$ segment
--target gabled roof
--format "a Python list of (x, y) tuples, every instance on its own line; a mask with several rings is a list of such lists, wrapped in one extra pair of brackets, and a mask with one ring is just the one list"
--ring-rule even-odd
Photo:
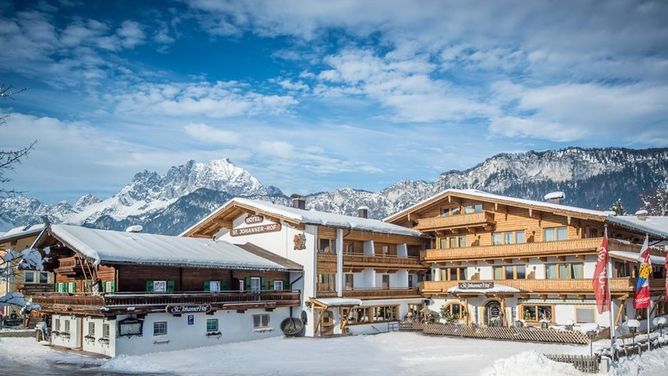
[(36, 225), (22, 226), (13, 228), (9, 230), (5, 233), (0, 236), (0, 244), (11, 242), (20, 239), (30, 236), (35, 236), (39, 234), (44, 228), (44, 224), (34, 224)]
[(441, 192), (384, 219), (387, 222), (395, 222), (412, 212), (429, 206), (448, 196), (453, 196), (497, 203), (504, 205), (528, 208), (549, 212), (554, 214), (601, 221), (627, 228), (642, 233), (648, 233), (656, 238), (668, 239), (668, 217), (648, 217), (645, 222), (634, 216), (616, 216), (611, 212), (588, 209), (572, 206), (533, 200), (517, 198), (495, 194), (473, 189), (448, 189)]
[(302, 270), (298, 265), (285, 266), (278, 262), (267, 259), (225, 241), (196, 238), (190, 238), (142, 233), (136, 233), (102, 230), (70, 225), (51, 225), (47, 232), (68, 247), (92, 260), (96, 264), (138, 264), (187, 267), (242, 269), (255, 270), (275, 270), (279, 271)]
[(372, 232), (390, 234), (410, 236), (421, 236), (420, 232), (400, 226), (388, 223), (378, 220), (312, 210), (304, 210), (271, 203), (266, 201), (241, 198), (234, 198), (229, 201), (193, 226), (182, 233), (181, 236), (192, 234), (197, 229), (208, 222), (225, 214), (237, 208), (242, 208), (250, 212), (256, 212), (275, 217), (290, 223), (299, 224), (306, 224)]

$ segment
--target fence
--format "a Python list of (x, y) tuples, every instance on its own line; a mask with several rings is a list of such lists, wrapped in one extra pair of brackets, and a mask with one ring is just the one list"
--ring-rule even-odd
[(567, 363), (572, 364), (574, 367), (582, 372), (589, 373), (599, 373), (599, 360), (598, 356), (580, 355), (556, 354), (544, 354), (547, 358), (551, 360), (556, 362)]
[[(589, 340), (585, 334), (577, 331), (560, 331), (549, 329), (542, 329), (526, 327), (479, 327), (459, 325), (443, 324), (422, 324), (422, 330), (424, 334), (435, 335), (455, 336), (459, 337), (472, 338), (494, 339), (520, 341), (557, 343), (578, 344), (588, 344)], [(417, 326), (406, 327), (401, 330), (419, 330)]]

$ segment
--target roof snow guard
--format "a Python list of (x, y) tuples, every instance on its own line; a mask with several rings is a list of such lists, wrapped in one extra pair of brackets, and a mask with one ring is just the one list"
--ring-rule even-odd
[(374, 232), (410, 236), (421, 236), (421, 232), (385, 222), (378, 220), (312, 210), (305, 210), (271, 203), (266, 201), (241, 198), (234, 198), (229, 201), (212, 213), (193, 226), (183, 232), (180, 236), (185, 236), (192, 233), (202, 225), (215, 218), (220, 214), (235, 206), (244, 208), (251, 212), (259, 212), (271, 215), (283, 220), (295, 223), (302, 224), (318, 225), (339, 228)]
[(269, 260), (235, 245), (223, 241), (198, 238), (190, 238), (142, 233), (133, 233), (85, 228), (80, 226), (66, 225), (50, 225), (49, 234), (73, 250), (82, 254), (97, 264), (137, 264), (182, 267), (217, 268), (256, 270), (295, 271), (302, 271), (294, 264), (287, 266), (278, 260)]

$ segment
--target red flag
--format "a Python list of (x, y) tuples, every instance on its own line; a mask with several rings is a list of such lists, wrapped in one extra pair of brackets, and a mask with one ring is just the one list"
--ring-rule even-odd
[[(668, 301), (668, 272), (666, 272), (665, 275), (665, 299), (667, 303)], [(666, 252), (665, 259), (665, 270), (668, 271), (668, 252)]]
[(608, 278), (607, 274), (608, 252), (608, 242), (607, 231), (606, 231), (602, 241), (601, 245), (598, 249), (597, 258), (592, 284), (599, 314), (609, 311), (610, 307), (610, 296), (608, 292)]

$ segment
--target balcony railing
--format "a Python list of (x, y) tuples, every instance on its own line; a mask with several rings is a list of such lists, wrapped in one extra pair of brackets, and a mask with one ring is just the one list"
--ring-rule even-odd
[(343, 290), (343, 296), (349, 298), (393, 298), (416, 297), (420, 296), (420, 293), (418, 289), (402, 288), (393, 289), (391, 288), (387, 289), (379, 288), (371, 288), (367, 289), (363, 289)]
[(163, 308), (169, 305), (191, 305), (206, 304), (214, 306), (232, 303), (251, 303), (274, 302), (278, 305), (298, 305), (300, 300), (300, 291), (281, 291), (267, 290), (258, 292), (223, 291), (219, 292), (185, 292), (163, 293), (137, 292), (112, 293), (100, 295), (84, 294), (72, 294), (56, 293), (38, 294), (33, 297), (33, 302), (38, 304), (47, 309), (54, 309), (60, 307), (70, 310), (78, 306), (97, 307), (98, 310), (103, 307), (108, 310), (127, 307), (144, 308)]
[(375, 255), (353, 254), (344, 254), (344, 266), (349, 267), (383, 267), (406, 268), (410, 268), (427, 269), (420, 261), (419, 256), (407, 256), (385, 255)]
[(479, 213), (463, 214), (458, 215), (423, 218), (418, 219), (415, 229), (422, 231), (425, 231), (441, 229), (448, 229), (472, 227), (485, 226), (490, 225), (494, 223), (494, 213), (492, 212), (483, 211)]
[[(549, 280), (545, 279), (517, 279), (513, 280), (496, 280), (474, 281), (426, 281), (421, 283), (421, 291), (424, 293), (447, 293), (449, 288), (456, 287), (461, 282), (470, 282), (477, 283), (486, 282), (518, 289), (522, 293), (538, 293), (545, 294), (549, 293), (584, 294), (593, 294), (592, 279)], [(612, 292), (625, 292), (629, 293), (634, 291), (635, 278), (614, 278), (610, 279), (610, 288)], [(655, 290), (663, 289), (663, 280), (650, 280), (650, 289)], [(485, 290), (472, 290), (476, 292)], [(465, 290), (459, 291), (463, 293)]]
[[(540, 242), (472, 247), (444, 249), (430, 249), (425, 251), (424, 256), (424, 261), (450, 261), (479, 260), (505, 258), (520, 258), (550, 256), (569, 255), (595, 252), (601, 243), (602, 238), (587, 238), (585, 239), (580, 239), (546, 242)], [(609, 250), (630, 251), (638, 252), (641, 246), (622, 242), (614, 239), (609, 239)]]

